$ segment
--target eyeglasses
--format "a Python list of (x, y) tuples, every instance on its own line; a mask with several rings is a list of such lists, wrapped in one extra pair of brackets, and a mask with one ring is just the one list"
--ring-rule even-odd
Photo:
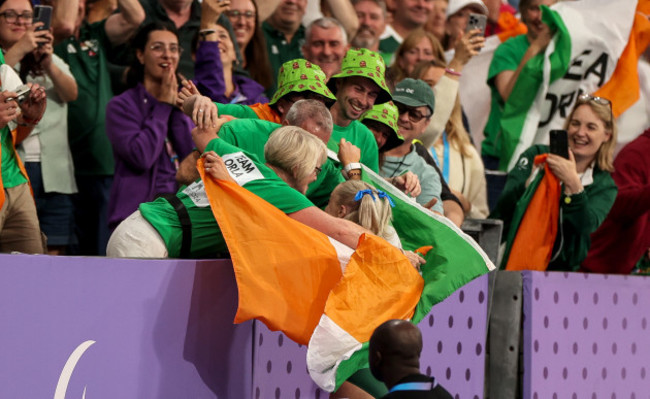
[(591, 101), (597, 104), (609, 107), (610, 113), (610, 122), (614, 121), (612, 106), (612, 104), (610, 100), (606, 98), (591, 95), (586, 92), (578, 97), (577, 104), (584, 104)]
[(231, 10), (227, 10), (229, 11), (226, 11), (226, 15), (231, 19), (235, 19), (242, 18), (250, 20), (255, 18), (257, 14), (253, 11), (248, 10), (248, 11)]
[(184, 49), (177, 44), (171, 44), (168, 46), (162, 43), (153, 43), (149, 48), (151, 51), (159, 55), (163, 54), (165, 50), (168, 50), (171, 54), (176, 55), (180, 55)]
[(431, 114), (427, 114), (425, 115), (418, 111), (412, 108), (405, 105), (399, 103), (395, 103), (396, 106), (400, 115), (405, 114), (403, 113), (408, 113), (409, 120), (413, 123), (417, 123), (426, 118), (430, 118)]
[(315, 168), (316, 177), (317, 176), (321, 173), (322, 169), (321, 167), (317, 166)]
[(33, 12), (25, 12), (21, 14), (16, 13), (14, 10), (7, 10), (7, 11), (0, 13), (0, 15), (4, 17), (7, 23), (16, 23), (20, 19), (22, 20), (24, 25), (28, 26), (32, 24), (33, 18)]

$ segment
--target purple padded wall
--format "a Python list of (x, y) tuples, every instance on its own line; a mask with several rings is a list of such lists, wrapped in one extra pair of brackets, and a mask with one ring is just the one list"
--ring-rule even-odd
[[(431, 374), (457, 398), (478, 399), (483, 397), (484, 371), (484, 353), (486, 333), (487, 301), (487, 276), (483, 276), (468, 284), (438, 305), (431, 312), (419, 325), (423, 335), (424, 345), (421, 361), (421, 368), (424, 373)], [(306, 347), (298, 345), (279, 332), (271, 332), (261, 323), (255, 321), (255, 344), (253, 365), (253, 390), (255, 399), (265, 398), (327, 398), (329, 394), (319, 389), (312, 381), (306, 369)]]
[(524, 272), (524, 398), (543, 399), (549, 398), (586, 399), (650, 399), (650, 308), (650, 278), (627, 276), (567, 273)]
[[(237, 301), (237, 293), (230, 261), (133, 260), (101, 258), (0, 255), (0, 398), (80, 398), (85, 396), (96, 399), (107, 398), (250, 398), (251, 394), (252, 323), (232, 325)], [(58, 386), (60, 396), (54, 396)], [(64, 372), (66, 361), (70, 366)]]

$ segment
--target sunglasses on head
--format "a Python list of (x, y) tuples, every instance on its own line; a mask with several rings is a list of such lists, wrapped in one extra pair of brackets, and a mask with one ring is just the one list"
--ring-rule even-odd
[(586, 92), (578, 97), (577, 104), (584, 104), (589, 102), (593, 102), (597, 104), (609, 107), (610, 113), (610, 122), (614, 121), (613, 115), (612, 104), (610, 100), (606, 98), (591, 95)]

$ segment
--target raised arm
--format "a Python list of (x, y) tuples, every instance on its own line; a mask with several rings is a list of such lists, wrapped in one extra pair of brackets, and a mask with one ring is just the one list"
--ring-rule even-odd
[(351, 0), (327, 0), (327, 4), (334, 18), (338, 20), (345, 29), (349, 40), (354, 37), (359, 27), (359, 21), (355, 10), (350, 1)]
[(278, 6), (282, 0), (255, 0), (258, 8), (258, 20), (260, 23), (267, 19), (275, 10)]
[(79, 15), (83, 12), (79, 7), (79, 0), (56, 0), (53, 8), (52, 21), (52, 26), (54, 37), (54, 43), (56, 44), (63, 40), (67, 39), (75, 33), (77, 19), (84, 17)]
[(105, 26), (106, 34), (113, 45), (117, 45), (125, 43), (135, 32), (145, 19), (145, 12), (138, 0), (118, 0), (118, 7), (120, 12), (113, 14), (107, 18)]
[(495, 85), (504, 102), (507, 101), (521, 72), (528, 61), (544, 50), (552, 38), (553, 34), (548, 26), (544, 24), (544, 28), (536, 39), (532, 41), (529, 47), (526, 51), (517, 68), (515, 71), (507, 70), (500, 73), (495, 77)]

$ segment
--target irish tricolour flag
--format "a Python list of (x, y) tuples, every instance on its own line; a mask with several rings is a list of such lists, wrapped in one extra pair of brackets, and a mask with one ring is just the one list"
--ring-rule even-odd
[(367, 366), (367, 343), (373, 330), (385, 320), (396, 318), (420, 321), (434, 305), (468, 282), (494, 268), (487, 256), (476, 243), (443, 217), (435, 215), (389, 187), (382, 178), (365, 169), (364, 175), (382, 189), (390, 193), (396, 203), (394, 225), (406, 249), (433, 246), (426, 255), (427, 263), (419, 274), (399, 250), (380, 238), (370, 234), (362, 236), (355, 251), (296, 221), (254, 194), (232, 182), (218, 181), (205, 177), (200, 159), (199, 165), (209, 202), (230, 251), (238, 287), (239, 301), (235, 322), (241, 322), (254, 318), (262, 321), (272, 330), (280, 330), (297, 343), (308, 344), (308, 367), (315, 382), (325, 390), (332, 391), (357, 370)]
[[(571, 0), (557, 2), (550, 9), (543, 7), (543, 21), (557, 32), (545, 52), (530, 60), (522, 72), (506, 104), (502, 120), (502, 133), (503, 144), (501, 158), (503, 169), (511, 169), (522, 152), (532, 144), (548, 142), (548, 132), (552, 129), (562, 128), (565, 119), (581, 93), (592, 93), (610, 99), (614, 105), (614, 116), (619, 118), (619, 143), (629, 142), (650, 125), (646, 95), (650, 95), (650, 72), (646, 62), (639, 63), (639, 57), (650, 41), (650, 23), (647, 16), (650, 11), (650, 0)], [(489, 112), (489, 90), (485, 83), (487, 68), (493, 52), (500, 42), (499, 37), (488, 38), (486, 46), (480, 55), (471, 60), (463, 72), (460, 88), (462, 103), (469, 116), (473, 133), (481, 132)]]

